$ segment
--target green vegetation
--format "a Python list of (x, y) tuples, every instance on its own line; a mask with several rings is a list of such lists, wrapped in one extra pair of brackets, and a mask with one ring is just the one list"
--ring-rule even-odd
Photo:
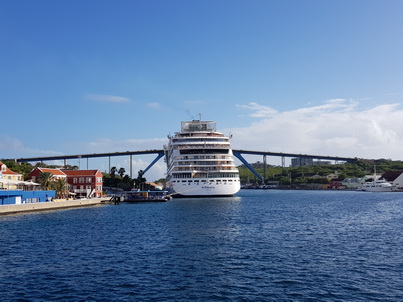
[[(376, 166), (377, 173), (381, 173), (389, 171), (403, 170), (403, 161), (395, 161), (384, 159), (380, 159), (378, 160), (359, 160), (355, 162), (348, 162), (343, 164), (331, 165), (313, 165), (297, 167), (284, 167), (267, 165), (266, 170), (266, 181), (278, 181), (282, 184), (290, 184), (290, 178), (293, 183), (322, 183), (324, 184), (328, 182), (327, 176), (333, 174), (340, 178), (357, 178), (372, 174), (374, 173), (374, 166)], [(260, 183), (260, 181), (246, 166), (242, 165), (238, 167), (240, 173), (241, 183)], [(263, 163), (258, 162), (250, 165), (263, 177)]]
[[(16, 163), (15, 161), (6, 160), (2, 160), (3, 163), (12, 171), (23, 175), (25, 181), (26, 180), (28, 179), (28, 174), (37, 167), (46, 168), (53, 168), (51, 169), (61, 168), (60, 166), (53, 165), (49, 165), (42, 163), (38, 163), (34, 165), (31, 164), (27, 162), (20, 163)], [(78, 166), (74, 166), (68, 165), (67, 166), (62, 168), (76, 170), (77, 168), (78, 170)]]
[[(373, 174), (375, 165), (378, 173), (403, 170), (403, 161), (394, 161), (387, 159), (380, 159), (378, 160), (359, 160), (355, 162), (348, 162), (343, 164), (331, 165), (314, 165), (298, 167), (284, 167), (267, 165), (266, 172), (266, 181), (278, 181), (282, 184), (289, 184), (291, 179), (293, 184), (304, 183), (314, 183), (325, 184), (329, 181), (326, 177), (332, 174), (336, 175), (340, 178), (344, 178), (348, 177), (355, 178)], [(124, 168), (112, 167), (110, 173), (103, 173), (104, 187), (111, 187), (120, 188), (124, 190), (131, 190), (132, 188), (147, 189), (146, 180), (143, 176), (143, 171), (140, 170), (137, 178), (133, 179), (128, 176)], [(33, 166), (29, 163), (18, 163), (6, 160), (2, 162), (10, 169), (15, 172), (23, 175), (25, 180), (28, 178), (28, 174), (36, 167), (56, 168), (60, 168), (59, 166), (49, 165), (39, 163)], [(240, 173), (241, 183), (261, 183), (257, 178), (246, 166), (242, 165), (238, 167)], [(263, 177), (263, 163), (258, 162), (250, 165)], [(78, 169), (78, 166), (68, 166), (67, 169)], [(155, 182), (165, 183), (165, 179), (160, 179)], [(64, 189), (59, 189), (61, 195)], [(62, 184), (59, 184), (59, 188), (63, 188)]]
[(116, 167), (111, 167), (111, 173), (103, 173), (103, 183), (104, 187), (115, 188), (119, 188), (125, 191), (128, 191), (134, 188), (142, 190), (153, 190), (146, 182), (146, 178), (143, 177), (144, 173), (141, 169), (138, 173), (138, 178), (133, 179), (128, 176), (123, 174), (126, 172), (124, 168), (117, 169)]

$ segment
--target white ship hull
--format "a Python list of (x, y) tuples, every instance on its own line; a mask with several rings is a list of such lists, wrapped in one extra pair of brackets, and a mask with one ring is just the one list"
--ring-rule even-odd
[(361, 189), (362, 191), (373, 192), (389, 192), (393, 191), (393, 186), (389, 183), (385, 181), (381, 180), (377, 180), (377, 181), (369, 183), (363, 185)]
[(368, 186), (364, 186), (360, 189), (363, 191), (370, 192), (391, 192), (393, 191), (393, 187), (392, 186), (384, 187), (374, 187)]
[(190, 183), (188, 181), (182, 182), (170, 184), (169, 189), (173, 196), (193, 197), (214, 196), (231, 196), (237, 193), (240, 189), (240, 182), (238, 181), (229, 182), (229, 181), (208, 182), (204, 183), (202, 182), (194, 183), (196, 182)]
[(182, 122), (181, 132), (176, 132), (174, 136), (169, 136), (169, 144), (164, 146), (165, 152), (165, 158), (167, 165), (167, 186), (172, 196), (196, 197), (215, 196), (230, 196), (236, 194), (240, 189), (240, 182), (238, 169), (235, 167), (234, 158), (230, 145), (230, 137), (224, 135), (220, 132), (216, 131), (216, 123), (213, 121), (209, 121), (193, 120), (195, 121)]

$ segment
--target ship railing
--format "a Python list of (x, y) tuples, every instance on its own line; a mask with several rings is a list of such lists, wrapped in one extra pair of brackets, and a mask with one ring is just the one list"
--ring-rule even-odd
[(175, 147), (178, 149), (216, 149), (229, 149), (230, 147), (230, 145), (226, 143), (225, 145), (215, 144), (214, 145), (210, 144), (204, 144), (186, 145), (176, 145)]

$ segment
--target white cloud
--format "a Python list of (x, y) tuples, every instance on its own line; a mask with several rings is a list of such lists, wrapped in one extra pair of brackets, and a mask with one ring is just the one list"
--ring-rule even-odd
[(105, 138), (90, 142), (80, 147), (81, 150), (87, 150), (86, 152), (90, 153), (93, 152), (97, 153), (108, 152), (120, 152), (138, 150), (147, 150), (162, 149), (164, 144), (168, 142), (167, 138), (138, 139), (116, 140)]
[(149, 108), (156, 109), (161, 109), (161, 104), (157, 102), (150, 102), (152, 103), (147, 103), (147, 105)]
[[(235, 149), (310, 154), (367, 158), (390, 158), (396, 160), (402, 160), (403, 148), (403, 110), (399, 104), (385, 104), (363, 110), (358, 108), (358, 102), (341, 99), (333, 99), (318, 105), (281, 112), (257, 103), (252, 103), (237, 106), (249, 111), (249, 115), (255, 118), (255, 122), (246, 127), (221, 130), (225, 133), (233, 134), (232, 146)], [(78, 149), (83, 154), (161, 149), (168, 143), (168, 138), (137, 139), (117, 140), (105, 138), (86, 143), (65, 145), (65, 154), (75, 154)], [(13, 158), (56, 155), (62, 153), (49, 150), (37, 150), (25, 146), (20, 140), (3, 135), (0, 139), (0, 153), (3, 158), (11, 157), (11, 153)], [(133, 156), (133, 176), (136, 177), (139, 169), (144, 170), (155, 158), (157, 154)], [(165, 175), (166, 167), (164, 160), (160, 159), (146, 174), (147, 180), (155, 180)], [(128, 174), (130, 169), (129, 156), (111, 157), (111, 165), (125, 168)], [(106, 172), (109, 168), (109, 160), (101, 157), (98, 162), (93, 159), (89, 159), (89, 169), (97, 168)], [(77, 161), (70, 164), (80, 164), (83, 169), (88, 164), (86, 160)], [(273, 158), (279, 165), (281, 159)], [(261, 160), (261, 156), (252, 160)]]
[(109, 95), (95, 94), (88, 94), (84, 96), (86, 97), (85, 98), (89, 100), (104, 102), (110, 102), (115, 103), (128, 102), (131, 100), (125, 97)]
[(236, 128), (228, 130), (233, 134), (233, 149), (249, 149), (261, 151), (266, 151), (354, 157), (367, 158), (381, 158), (402, 159), (403, 149), (403, 111), (398, 104), (390, 104), (377, 106), (366, 110), (357, 110), (358, 102), (341, 99), (325, 101), (322, 105), (296, 109), (290, 111), (278, 112), (271, 108), (255, 103), (238, 106), (251, 111), (249, 116), (258, 118), (258, 121), (245, 128)]
[(26, 146), (19, 140), (13, 137), (6, 135), (0, 135), (0, 153), (2, 158), (8, 158), (13, 159), (25, 157), (41, 157), (57, 155), (61, 155), (62, 153), (56, 151), (50, 150), (43, 150), (31, 148)]
[(256, 118), (263, 117), (271, 117), (276, 115), (277, 113), (278, 112), (270, 107), (257, 104), (259, 103), (252, 102), (246, 105), (235, 105), (238, 107), (244, 109), (250, 110), (254, 111), (249, 115), (252, 117), (258, 117)]

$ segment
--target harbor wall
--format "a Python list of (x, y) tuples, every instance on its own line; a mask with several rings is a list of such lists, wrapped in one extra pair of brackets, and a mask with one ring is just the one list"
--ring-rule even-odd
[(43, 202), (23, 204), (0, 205), (0, 215), (14, 214), (41, 211), (45, 211), (62, 209), (84, 207), (93, 206), (103, 204), (101, 203), (107, 199), (104, 198), (95, 198), (91, 199), (69, 200), (64, 200), (47, 202)]

